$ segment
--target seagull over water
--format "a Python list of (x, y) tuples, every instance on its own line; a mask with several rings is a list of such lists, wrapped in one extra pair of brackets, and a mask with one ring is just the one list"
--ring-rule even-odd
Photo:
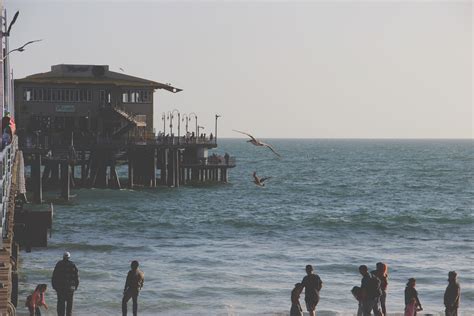
[(265, 186), (264, 180), (265, 182), (268, 178), (269, 179), (273, 177), (265, 177), (261, 178), (257, 176), (256, 171), (253, 172), (254, 183), (259, 186)]
[(251, 139), (247, 141), (256, 146), (262, 146), (267, 147), (275, 154), (279, 157), (281, 157), (281, 155), (275, 151), (273, 147), (270, 145), (266, 143), (262, 142), (251, 135), (251, 134), (244, 132), (236, 130), (233, 130), (233, 131), (249, 136)]

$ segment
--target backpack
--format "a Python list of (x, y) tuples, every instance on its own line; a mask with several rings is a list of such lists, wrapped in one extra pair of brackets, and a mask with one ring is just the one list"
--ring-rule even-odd
[(376, 298), (381, 296), (382, 295), (381, 286), (381, 281), (376, 275), (372, 274), (368, 283), (367, 294), (369, 298)]

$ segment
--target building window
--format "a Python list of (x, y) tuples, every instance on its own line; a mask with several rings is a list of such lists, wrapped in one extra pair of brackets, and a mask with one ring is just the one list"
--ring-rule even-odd
[(23, 93), (23, 100), (29, 102), (31, 101), (38, 102), (92, 102), (92, 91), (89, 89), (59, 89), (37, 88), (24, 88)]
[(127, 90), (122, 92), (122, 102), (125, 103), (150, 103), (151, 101), (151, 95), (150, 91), (146, 90)]

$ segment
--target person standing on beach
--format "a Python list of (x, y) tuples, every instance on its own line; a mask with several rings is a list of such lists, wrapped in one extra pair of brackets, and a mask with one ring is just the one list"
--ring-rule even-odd
[(70, 259), (71, 256), (69, 252), (64, 252), (62, 261), (58, 261), (54, 269), (52, 279), (52, 285), (53, 289), (57, 292), (57, 312), (58, 316), (64, 316), (66, 311), (67, 316), (72, 316), (73, 300), (74, 291), (77, 290), (79, 283), (79, 275), (78, 270), (76, 266)]
[(131, 270), (128, 272), (126, 280), (123, 294), (122, 305), (122, 315), (125, 316), (127, 315), (127, 306), (128, 302), (132, 297), (133, 305), (133, 315), (136, 316), (138, 308), (138, 297), (139, 293), (143, 286), (144, 280), (144, 272), (137, 268), (140, 266), (138, 261), (132, 261), (131, 266)]
[(380, 280), (374, 275), (371, 276), (368, 271), (368, 266), (364, 265), (359, 266), (359, 271), (362, 276), (361, 285), (361, 299), (362, 311), (364, 316), (370, 316), (373, 309), (374, 311), (374, 315), (380, 315), (380, 312), (378, 308), (378, 304), (379, 298), (381, 294), (380, 287)]
[(303, 288), (301, 283), (296, 283), (294, 288), (291, 293), (291, 299), (292, 305), (290, 311), (290, 316), (303, 316), (303, 311), (299, 301), (301, 292)]
[(41, 316), (40, 306), (44, 306), (47, 311), (48, 307), (48, 306), (45, 301), (45, 293), (47, 288), (47, 284), (39, 284), (36, 288), (32, 295), (29, 295), (27, 298), (26, 304), (24, 304), (28, 307), (30, 315), (31, 316)]
[(418, 311), (422, 311), (423, 309), (420, 302), (418, 297), (418, 293), (415, 288), (416, 284), (416, 279), (414, 278), (410, 278), (407, 283), (407, 285), (405, 289), (405, 312), (404, 316), (416, 316), (416, 315)]
[(313, 269), (312, 265), (307, 265), (305, 270), (307, 274), (303, 279), (301, 283), (303, 288), (305, 288), (305, 301), (307, 310), (310, 316), (315, 316), (316, 314), (315, 310), (320, 298), (319, 293), (322, 287), (322, 281), (318, 275), (313, 273)]
[(447, 287), (444, 295), (445, 315), (448, 316), (456, 316), (458, 315), (457, 311), (459, 307), (460, 297), (461, 292), (459, 283), (457, 281), (457, 273), (454, 271), (450, 271), (448, 274), (448, 281), (449, 283)]
[[(388, 284), (388, 269), (386, 264), (382, 262), (378, 262), (376, 265), (376, 270), (371, 272), (373, 276), (374, 274), (381, 282), (380, 287), (381, 291), (381, 295), (379, 300), (382, 313), (382, 315), (386, 316), (387, 315), (386, 308), (386, 292)], [(374, 314), (376, 313), (376, 309), (374, 309)], [(378, 310), (378, 305), (377, 308)]]

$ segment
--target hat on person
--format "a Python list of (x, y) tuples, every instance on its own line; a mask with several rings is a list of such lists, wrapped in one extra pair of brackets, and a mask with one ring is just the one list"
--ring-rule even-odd
[(68, 258), (68, 260), (71, 256), (70, 252), (66, 252), (68, 251), (64, 252), (63, 257), (64, 258)]

